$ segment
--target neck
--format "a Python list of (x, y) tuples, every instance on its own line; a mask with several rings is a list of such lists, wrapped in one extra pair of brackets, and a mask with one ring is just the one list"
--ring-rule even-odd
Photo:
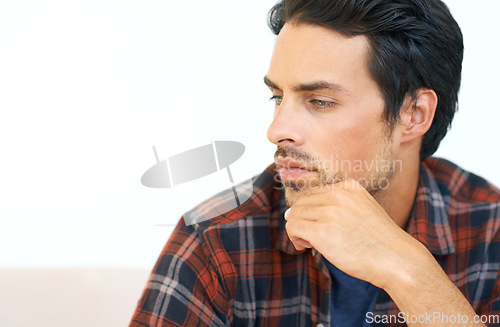
[(374, 195), (374, 197), (399, 227), (405, 228), (409, 219), (416, 195), (418, 185), (420, 164), (418, 154), (411, 158), (401, 159), (402, 164), (399, 170), (394, 172), (390, 180), (389, 188)]

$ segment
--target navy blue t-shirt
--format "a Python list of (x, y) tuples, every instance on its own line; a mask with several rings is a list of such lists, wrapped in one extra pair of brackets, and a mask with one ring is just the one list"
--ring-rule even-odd
[(337, 268), (327, 260), (324, 259), (330, 273), (332, 281), (331, 304), (331, 327), (367, 327), (371, 325), (366, 322), (366, 316), (367, 312), (373, 312), (375, 305), (379, 288), (369, 283), (346, 274)]

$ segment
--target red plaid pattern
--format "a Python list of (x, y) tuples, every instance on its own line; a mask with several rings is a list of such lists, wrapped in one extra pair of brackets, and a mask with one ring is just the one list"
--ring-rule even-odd
[[(208, 221), (189, 226), (181, 219), (166, 245), (153, 271), (129, 326), (315, 326), (319, 324), (330, 326), (330, 296), (331, 282), (329, 273), (320, 254), (314, 250), (296, 251), (286, 235), (284, 215), (286, 207), (274, 163), (253, 180), (254, 192), (249, 201), (237, 208)], [(500, 314), (500, 191), (480, 177), (465, 171), (444, 159), (430, 158), (422, 163), (418, 190), (407, 231), (428, 248), (450, 278), (468, 299), (478, 314)], [(224, 206), (233, 191), (228, 189), (193, 209), (197, 216)], [(385, 292), (380, 291), (374, 315), (397, 315), (398, 309)]]

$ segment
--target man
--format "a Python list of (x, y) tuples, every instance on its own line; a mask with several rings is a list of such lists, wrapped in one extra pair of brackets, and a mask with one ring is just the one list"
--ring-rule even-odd
[[(461, 30), (441, 0), (282, 0), (270, 11), (270, 27), (278, 35), (269, 69), (264, 79), (276, 104), (274, 118), (268, 130), (268, 139), (277, 145), (275, 163), (254, 179), (254, 193), (251, 199), (234, 210), (198, 224), (186, 227), (182, 218), (159, 258), (130, 326), (376, 326), (480, 326), (500, 324), (500, 234), (500, 191), (482, 179), (442, 159), (431, 158), (448, 129), (456, 109), (463, 53)], [(219, 195), (193, 210), (199, 216), (204, 210), (222, 208), (231, 191)]]

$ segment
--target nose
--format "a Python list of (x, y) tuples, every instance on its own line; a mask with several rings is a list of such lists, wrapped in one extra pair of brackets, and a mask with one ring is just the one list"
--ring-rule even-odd
[(267, 131), (267, 137), (269, 141), (276, 145), (281, 145), (288, 142), (296, 146), (303, 144), (303, 134), (302, 130), (304, 126), (304, 122), (299, 116), (299, 112), (298, 108), (295, 108), (292, 103), (287, 103), (284, 99), (281, 104), (276, 107), (273, 119)]

